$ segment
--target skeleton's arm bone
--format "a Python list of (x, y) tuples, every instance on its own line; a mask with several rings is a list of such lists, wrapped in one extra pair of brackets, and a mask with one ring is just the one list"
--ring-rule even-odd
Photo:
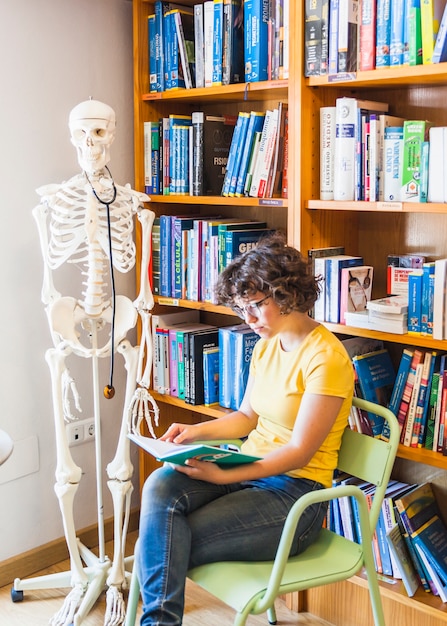
[(140, 209), (137, 214), (142, 227), (142, 253), (140, 279), (140, 291), (138, 297), (133, 303), (139, 312), (143, 310), (150, 311), (154, 305), (154, 301), (149, 282), (148, 269), (151, 252), (151, 232), (155, 216), (154, 212), (147, 209)]
[(49, 246), (47, 228), (47, 219), (49, 211), (47, 204), (39, 204), (32, 211), (33, 216), (37, 224), (40, 244), (44, 265), (44, 271), (41, 295), (42, 302), (47, 305), (61, 297), (61, 294), (55, 288), (52, 275), (48, 261), (47, 255)]

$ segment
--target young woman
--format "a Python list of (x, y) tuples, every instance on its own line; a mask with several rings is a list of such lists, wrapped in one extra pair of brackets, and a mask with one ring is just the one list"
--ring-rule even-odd
[[(299, 252), (286, 244), (281, 236), (274, 235), (238, 258), (220, 274), (216, 290), (219, 302), (231, 307), (260, 337), (254, 349), (245, 396), (239, 409), (219, 419), (191, 425), (173, 423), (160, 439), (181, 443), (211, 439), (246, 438), (241, 451), (262, 458), (256, 462), (224, 469), (213, 463), (191, 459), (186, 466), (164, 466), (151, 474), (145, 483), (141, 505), (139, 561), (137, 565), (143, 600), (142, 626), (178, 626), (182, 624), (185, 581), (188, 569), (204, 563), (223, 560), (271, 560), (275, 554), (285, 518), (294, 502), (304, 493), (330, 486), (343, 432), (347, 424), (353, 390), (353, 367), (340, 341), (323, 326), (310, 317), (309, 312), (319, 294), (318, 280), (310, 274), (308, 265)], [(319, 533), (327, 508), (325, 504), (318, 504), (307, 509), (298, 526), (292, 550), (295, 554), (305, 549)]]

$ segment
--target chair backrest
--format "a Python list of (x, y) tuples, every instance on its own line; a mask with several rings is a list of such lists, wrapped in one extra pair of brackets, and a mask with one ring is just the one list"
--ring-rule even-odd
[(363, 410), (371, 412), (384, 418), (388, 422), (390, 434), (388, 442), (383, 440), (359, 433), (347, 428), (344, 433), (337, 466), (339, 470), (374, 484), (376, 488), (370, 511), (370, 523), (371, 531), (375, 528), (379, 517), (381, 506), (390, 477), (400, 437), (398, 423), (396, 417), (389, 409), (358, 398), (353, 398), (353, 405)]

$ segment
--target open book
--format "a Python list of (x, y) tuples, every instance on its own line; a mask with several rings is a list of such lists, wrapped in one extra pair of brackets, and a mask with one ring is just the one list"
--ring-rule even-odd
[(180, 465), (184, 465), (186, 460), (190, 458), (195, 458), (202, 461), (216, 462), (220, 465), (235, 465), (247, 463), (251, 463), (260, 459), (259, 457), (244, 454), (236, 450), (230, 449), (226, 449), (202, 443), (186, 444), (177, 444), (130, 433), (128, 435), (129, 439), (154, 456), (157, 460)]

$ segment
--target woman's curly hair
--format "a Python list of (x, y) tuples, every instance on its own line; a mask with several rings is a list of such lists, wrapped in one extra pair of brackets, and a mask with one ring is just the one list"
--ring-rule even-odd
[(255, 248), (243, 253), (221, 272), (215, 286), (215, 293), (218, 303), (231, 307), (237, 299), (247, 300), (260, 292), (266, 295), (271, 295), (283, 315), (293, 311), (308, 312), (313, 306), (320, 292), (320, 278), (312, 275), (310, 265), (300, 252), (287, 244), (283, 234), (276, 232), (260, 240)]

